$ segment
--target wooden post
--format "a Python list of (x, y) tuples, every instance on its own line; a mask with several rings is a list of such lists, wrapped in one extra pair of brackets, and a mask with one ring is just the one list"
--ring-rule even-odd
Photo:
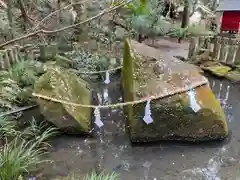
[(234, 65), (239, 65), (240, 63), (240, 44), (238, 44), (236, 55)]
[(57, 44), (51, 44), (48, 48), (48, 55), (51, 57), (55, 57), (58, 53), (58, 48)]
[(209, 51), (212, 49), (210, 49), (211, 47), (211, 42), (210, 37), (205, 37), (204, 42), (203, 48)]
[(20, 62), (20, 47), (18, 46), (14, 46), (14, 53), (15, 59), (17, 63)]
[(35, 56), (34, 58), (34, 49), (29, 49), (29, 52), (28, 50), (30, 60), (34, 60)]
[(221, 45), (220, 41), (221, 43), (221, 39), (217, 36), (214, 36), (214, 41), (213, 39), (214, 42), (213, 55), (212, 54), (213, 60), (218, 60), (220, 52)]
[(46, 44), (40, 44), (39, 46), (40, 54), (40, 58), (39, 56), (40, 60), (45, 60), (46, 58), (46, 51), (45, 47), (46, 49)]
[(219, 12), (216, 12), (216, 25), (217, 23), (216, 33), (220, 33), (220, 29), (222, 22), (223, 11)]
[(195, 37), (191, 38), (191, 40), (189, 46), (188, 59), (196, 55), (198, 47), (198, 38), (196, 37)]
[(206, 48), (204, 47), (205, 43), (205, 40), (203, 36), (200, 36), (199, 39), (199, 50), (204, 49), (202, 48)]
[(223, 62), (226, 63), (227, 63), (227, 58), (229, 54), (229, 50), (231, 45), (231, 38), (229, 37), (230, 38), (226, 38), (225, 41), (225, 53)]
[(4, 69), (9, 69), (11, 66), (10, 59), (8, 53), (7, 49), (6, 51), (5, 49), (4, 56)]
[(226, 49), (226, 41), (225, 43), (226, 39), (227, 38), (222, 37), (221, 42), (220, 54), (219, 59), (220, 62), (224, 62), (225, 58), (225, 57), (226, 51), (225, 53)]
[(234, 55), (234, 40), (236, 39), (230, 38), (229, 37), (228, 46), (228, 54), (225, 56), (227, 56), (226, 59), (226, 64), (231, 65), (232, 65), (232, 63)]
[(9, 49), (7, 49), (8, 54), (11, 65), (15, 64), (16, 60), (15, 62), (15, 59), (13, 52), (13, 49), (11, 48)]
[(234, 38), (231, 38), (230, 44), (228, 57), (227, 58), (227, 62), (226, 62), (227, 64), (232, 66), (233, 65), (234, 65), (235, 60), (238, 47), (238, 40)]
[(4, 62), (3, 55), (4, 54), (0, 53), (0, 70), (4, 70)]

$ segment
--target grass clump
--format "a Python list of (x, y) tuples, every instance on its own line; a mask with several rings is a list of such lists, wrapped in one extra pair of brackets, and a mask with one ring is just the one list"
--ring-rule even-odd
[(9, 71), (9, 75), (11, 79), (15, 80), (20, 87), (24, 87), (33, 85), (35, 81), (37, 78), (37, 72), (35, 70), (35, 65), (30, 61), (20, 61), (20, 62), (12, 66)]
[(43, 162), (44, 162), (41, 158), (45, 153), (44, 154), (44, 149), (42, 148), (37, 147), (37, 146), (39, 142), (37, 142), (32, 144), (29, 142), (24, 141), (26, 140), (21, 140), (18, 138), (16, 138), (8, 144), (5, 144), (3, 148), (0, 153), (0, 160), (1, 164), (0, 173), (0, 179), (2, 180), (13, 179), (17, 179), (23, 175), (24, 173), (28, 173), (30, 171), (39, 164)]
[(16, 126), (9, 121), (3, 118), (0, 118), (0, 134), (4, 136), (8, 136), (19, 135), (8, 143), (5, 143), (0, 151), (0, 180), (14, 179), (15, 180), (20, 179), (37, 168), (40, 163), (46, 162), (46, 160), (42, 160), (42, 158), (46, 153), (46, 148), (49, 144), (47, 142), (51, 137), (56, 135), (58, 131), (55, 127), (49, 126), (45, 121), (41, 122), (36, 121), (33, 117), (29, 127), (25, 128), (25, 130), (21, 133), (15, 130)]
[(26, 128), (23, 132), (23, 136), (25, 139), (30, 140), (34, 142), (38, 142), (40, 146), (41, 145), (47, 146), (49, 145), (47, 142), (50, 138), (56, 136), (59, 132), (58, 133), (58, 128), (54, 127), (50, 125), (45, 121), (38, 121), (34, 119), (36, 118), (32, 118), (32, 119), (30, 122), (30, 126)]
[(16, 130), (16, 123), (14, 121), (10, 121), (8, 118), (4, 117), (0, 117), (0, 134), (1, 138), (8, 137), (14, 137), (20, 133), (20, 132)]
[(37, 78), (44, 72), (43, 67), (42, 65), (37, 62), (31, 61), (20, 61), (14, 65), (7, 71), (1, 71), (0, 74), (0, 107), (5, 110), (9, 110), (15, 109), (19, 106), (29, 104), (31, 101), (32, 96), (31, 95), (34, 83)]

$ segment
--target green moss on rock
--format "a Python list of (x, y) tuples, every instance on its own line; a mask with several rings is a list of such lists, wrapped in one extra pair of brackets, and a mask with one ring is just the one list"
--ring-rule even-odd
[(231, 68), (228, 66), (223, 65), (219, 64), (217, 65), (203, 66), (202, 69), (208, 71), (214, 75), (221, 77), (224, 77), (230, 70), (231, 72)]
[[(207, 84), (208, 82), (206, 78), (199, 74), (198, 69), (189, 64), (165, 57), (164, 59), (159, 56), (159, 51), (145, 45), (132, 41), (126, 40), (125, 45), (124, 60), (123, 64), (122, 81), (124, 101), (131, 101), (149, 97), (151, 96), (160, 97), (151, 101), (151, 107), (152, 117), (154, 121), (152, 124), (147, 125), (143, 120), (146, 102), (130, 105), (124, 109), (128, 121), (130, 137), (132, 142), (146, 142), (158, 140), (185, 140), (196, 141), (216, 139), (222, 139), (228, 135), (228, 128), (225, 115), (218, 101)], [(191, 102), (188, 92), (190, 89), (195, 91), (195, 95), (194, 97), (200, 108), (196, 113), (191, 106)]]
[[(92, 92), (88, 89), (87, 84), (84, 80), (79, 79), (75, 74), (66, 70), (61, 69), (57, 67), (52, 67), (43, 75), (38, 80), (35, 85), (34, 91), (35, 93), (65, 101), (81, 104), (92, 104)], [(47, 120), (54, 124), (58, 127), (66, 132), (71, 133), (88, 133), (91, 128), (91, 119), (92, 109), (88, 108), (78, 107), (62, 103), (58, 103), (41, 99), (36, 100), (40, 106), (41, 111)]]
[(227, 79), (234, 82), (240, 82), (240, 71), (238, 70), (233, 70), (235, 71), (231, 71), (226, 74), (225, 77)]

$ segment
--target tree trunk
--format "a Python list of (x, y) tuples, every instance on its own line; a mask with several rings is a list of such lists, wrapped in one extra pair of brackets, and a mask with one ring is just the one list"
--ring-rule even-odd
[(31, 21), (29, 20), (25, 6), (24, 2), (22, 1), (24, 0), (19, 0), (18, 2), (21, 12), (24, 23), (23, 24), (24, 30), (25, 32), (28, 28), (28, 23), (31, 27), (33, 25)]
[(15, 29), (13, 17), (13, 0), (8, 0), (7, 9), (7, 14), (10, 30), (9, 28), (10, 35), (10, 39), (13, 39), (15, 36)]
[[(189, 0), (185, 0), (184, 3), (184, 9), (182, 17), (182, 21), (181, 28), (183, 28), (183, 29), (188, 27), (189, 23), (190, 11), (189, 3), (190, 5)], [(180, 44), (182, 40), (184, 35), (182, 33), (178, 40), (178, 41)]]
[[(85, 18), (86, 20), (86, 15), (84, 2), (83, 4), (79, 4), (73, 5), (73, 9), (77, 14), (75, 21), (75, 25), (76, 24), (84, 20)], [(79, 27), (81, 26), (75, 28), (76, 30), (75, 32), (78, 37), (84, 30), (84, 26)], [(79, 3), (83, 2), (83, 0), (73, 0), (72, 3)]]

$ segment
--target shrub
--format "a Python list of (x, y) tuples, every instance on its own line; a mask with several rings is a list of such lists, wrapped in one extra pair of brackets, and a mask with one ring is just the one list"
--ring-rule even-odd
[(20, 61), (11, 68), (9, 70), (9, 75), (11, 79), (15, 80), (20, 87), (24, 87), (33, 85), (39, 74), (43, 73), (43, 66), (39, 65), (39, 63), (38, 62), (28, 61)]

